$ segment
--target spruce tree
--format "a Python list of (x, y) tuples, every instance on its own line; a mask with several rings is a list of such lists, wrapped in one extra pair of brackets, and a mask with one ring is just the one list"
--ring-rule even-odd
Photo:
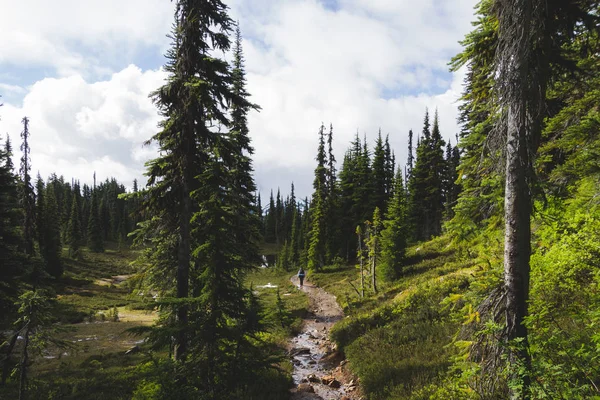
[(274, 197), (273, 196), (273, 191), (271, 190), (269, 201), (269, 207), (265, 219), (266, 219), (265, 224), (265, 235), (264, 233), (265, 242), (270, 243), (276, 243), (276, 236), (277, 216)]
[(461, 189), (459, 184), (457, 183), (458, 177), (458, 169), (460, 162), (460, 154), (458, 146), (452, 146), (449, 141), (446, 148), (446, 154), (445, 158), (446, 168), (446, 173), (444, 179), (444, 194), (445, 206), (444, 217), (448, 220), (454, 216), (454, 211), (453, 209), (456, 204)]
[(45, 184), (38, 171), (36, 183), (36, 208), (35, 212), (36, 216), (36, 238), (38, 243), (39, 249), (40, 254), (43, 255), (45, 250), (44, 229), (46, 228), (45, 223), (47, 218), (46, 213), (46, 198), (45, 193), (46, 189)]
[(414, 164), (413, 145), (413, 131), (409, 129), (408, 140), (408, 155), (406, 169), (406, 178), (405, 176), (406, 182), (410, 180), (412, 176)]
[(281, 197), (280, 189), (278, 187), (276, 196), (275, 207), (275, 242), (280, 245), (284, 235), (284, 209)]
[(389, 135), (386, 135), (385, 143), (384, 148), (385, 164), (385, 182), (386, 204), (387, 208), (387, 204), (391, 198), (393, 191), (394, 182), (395, 174), (395, 157), (394, 153), (391, 149), (389, 141)]
[(433, 217), (430, 230), (432, 236), (436, 236), (441, 234), (441, 228), (444, 211), (444, 181), (447, 167), (444, 158), (444, 153), (445, 141), (442, 139), (439, 127), (439, 119), (437, 109), (436, 111), (431, 132), (430, 155), (429, 166), (430, 164), (429, 174), (428, 191), (429, 193), (428, 202), (429, 211)]
[(80, 211), (78, 197), (74, 194), (71, 206), (71, 210), (67, 230), (66, 243), (69, 249), (69, 257), (75, 258), (79, 257), (80, 253), (80, 249), (82, 245), (82, 234), (80, 220)]
[(371, 201), (370, 201), (373, 194), (374, 184), (372, 177), (372, 173), (370, 153), (367, 142), (366, 137), (364, 137), (364, 140), (357, 154), (356, 175), (356, 184), (354, 196), (354, 201), (357, 212), (356, 216), (358, 217), (357, 223), (361, 223), (369, 219), (372, 215), (374, 207)]
[[(167, 82), (152, 95), (164, 119), (157, 134), (152, 139), (161, 149), (160, 157), (148, 163), (148, 182), (145, 208), (149, 218), (143, 225), (138, 241), (142, 238), (152, 241), (153, 245), (146, 255), (152, 262), (150, 274), (163, 291), (177, 300), (167, 298), (163, 301), (173, 312), (171, 319), (166, 319), (156, 331), (156, 339), (173, 336), (175, 341), (174, 356), (182, 371), (179, 380), (193, 386), (209, 399), (225, 398), (239, 383), (236, 373), (243, 369), (233, 351), (246, 338), (240, 327), (247, 319), (248, 291), (244, 288), (242, 280), (246, 272), (258, 265), (255, 235), (245, 236), (255, 230), (254, 219), (253, 188), (248, 161), (244, 158), (249, 148), (243, 129), (243, 119), (233, 118), (232, 111), (246, 112), (251, 106), (226, 62), (214, 56), (228, 50), (230, 45), (228, 35), (233, 25), (227, 14), (227, 7), (220, 0), (204, 1), (180, 0), (176, 6), (173, 42), (165, 69), (168, 74)], [(174, 274), (170, 268), (172, 264), (178, 265)]]
[(436, 111), (433, 127), (430, 131), (429, 114), (426, 110), (423, 131), (423, 136), (418, 140), (416, 160), (409, 183), (409, 202), (408, 206), (409, 218), (409, 224), (413, 240), (420, 241), (429, 239), (433, 236), (440, 234), (444, 207), (443, 189), (445, 169), (445, 162), (443, 156), (443, 148), (445, 144), (440, 134), (438, 117)]
[(381, 129), (380, 129), (377, 138), (374, 151), (372, 167), (372, 178), (373, 192), (371, 196), (372, 201), (371, 202), (374, 208), (378, 208), (385, 213), (385, 209), (387, 201), (387, 169), (384, 144), (381, 134)]
[(340, 173), (340, 179), (339, 210), (340, 222), (339, 220), (341, 250), (343, 255), (348, 262), (352, 260), (356, 257), (355, 246), (356, 242), (355, 229), (360, 222), (354, 196), (357, 183), (357, 157), (352, 147), (345, 154)]
[(402, 273), (402, 265), (406, 249), (407, 238), (405, 197), (401, 169), (397, 170), (393, 196), (383, 223), (383, 230), (381, 234), (381, 264), (380, 269), (382, 278), (388, 282), (392, 281), (400, 277)]
[(324, 132), (325, 128), (322, 123), (319, 132), (319, 142), (316, 160), (318, 165), (315, 169), (315, 177), (313, 183), (314, 190), (311, 211), (311, 230), (309, 236), (308, 261), (308, 269), (318, 271), (324, 266), (325, 261), (326, 241), (325, 232), (327, 197), (327, 174)]
[(42, 255), (44, 262), (46, 272), (57, 278), (61, 276), (63, 272), (61, 232), (59, 214), (57, 200), (55, 193), (55, 185), (50, 183), (46, 186), (44, 209), (44, 218), (42, 222), (43, 232), (43, 237), (44, 249)]
[(91, 205), (89, 215), (89, 219), (87, 228), (88, 246), (91, 252), (100, 253), (104, 251), (104, 245), (102, 231), (99, 218), (98, 195), (97, 191), (95, 189), (92, 194)]
[(22, 237), (20, 231), (20, 226), (22, 215), (18, 202), (18, 196), (17, 178), (13, 172), (12, 163), (9, 151), (11, 150), (10, 144), (3, 149), (0, 149), (0, 239), (0, 285), (0, 315), (7, 315), (9, 310), (13, 309), (18, 287), (17, 278), (22, 274), (23, 262), (19, 249), (22, 244)]
[(327, 138), (327, 144), (328, 148), (327, 155), (327, 163), (326, 194), (327, 198), (325, 211), (326, 213), (325, 223), (326, 253), (327, 262), (331, 262), (334, 257), (341, 255), (340, 234), (340, 226), (339, 221), (340, 217), (339, 202), (339, 186), (337, 181), (336, 160), (333, 151), (333, 127), (331, 123)]
[(31, 181), (31, 177), (30, 172), (31, 168), (30, 161), (29, 132), (29, 119), (25, 116), (22, 120), (23, 130), (21, 133), (22, 143), (20, 147), (22, 153), (20, 169), (19, 171), (21, 180), (20, 201), (24, 213), (23, 230), (25, 250), (25, 254), (32, 256), (34, 252), (35, 224), (35, 195)]
[(376, 207), (373, 214), (372, 221), (367, 221), (367, 239), (366, 243), (370, 264), (371, 284), (373, 292), (377, 294), (377, 267), (381, 254), (381, 240), (380, 236), (382, 223), (380, 209)]

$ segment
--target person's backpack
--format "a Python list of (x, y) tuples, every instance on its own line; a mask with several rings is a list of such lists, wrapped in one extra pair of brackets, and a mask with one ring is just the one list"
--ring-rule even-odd
[(304, 271), (301, 269), (300, 271), (299, 269), (298, 276), (300, 277), (304, 277), (305, 275)]

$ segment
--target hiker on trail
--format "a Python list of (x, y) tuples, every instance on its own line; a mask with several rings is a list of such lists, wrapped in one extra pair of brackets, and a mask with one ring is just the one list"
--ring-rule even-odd
[(303, 285), (304, 278), (305, 276), (305, 272), (302, 267), (301, 267), (299, 271), (298, 272), (298, 276), (300, 283), (301, 288)]

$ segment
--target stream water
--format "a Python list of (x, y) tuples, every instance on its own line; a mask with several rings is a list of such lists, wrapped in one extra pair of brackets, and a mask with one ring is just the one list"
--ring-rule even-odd
[[(291, 399), (323, 399), (328, 400), (333, 399), (338, 400), (344, 398), (353, 399), (353, 388), (339, 381), (340, 375), (339, 358), (334, 357), (335, 347), (329, 339), (329, 332), (334, 323), (343, 317), (343, 313), (336, 301), (334, 296), (309, 283), (298, 289), (307, 293), (310, 301), (309, 312), (304, 320), (302, 331), (295, 337), (291, 339), (290, 348), (290, 355), (294, 368), (292, 376), (295, 384), (307, 383), (311, 385), (314, 390), (314, 395), (306, 393), (294, 393)], [(292, 282), (298, 287), (297, 278), (293, 277)], [(335, 383), (329, 383), (330, 379), (335, 379)]]

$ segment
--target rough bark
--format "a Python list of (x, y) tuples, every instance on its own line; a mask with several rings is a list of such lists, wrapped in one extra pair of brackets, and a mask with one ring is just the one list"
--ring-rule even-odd
[[(527, 347), (527, 330), (523, 323), (528, 312), (527, 305), (529, 292), (531, 239), (530, 221), (531, 205), (531, 197), (526, 175), (528, 166), (526, 140), (523, 121), (519, 121), (519, 113), (509, 110), (508, 127), (506, 163), (505, 216), (504, 278), (506, 295), (506, 308), (507, 340), (522, 339), (520, 350), (509, 355), (509, 361), (514, 364), (516, 356), (523, 363), (528, 366), (530, 361)], [(525, 378), (525, 388), (529, 383), (529, 379)]]

